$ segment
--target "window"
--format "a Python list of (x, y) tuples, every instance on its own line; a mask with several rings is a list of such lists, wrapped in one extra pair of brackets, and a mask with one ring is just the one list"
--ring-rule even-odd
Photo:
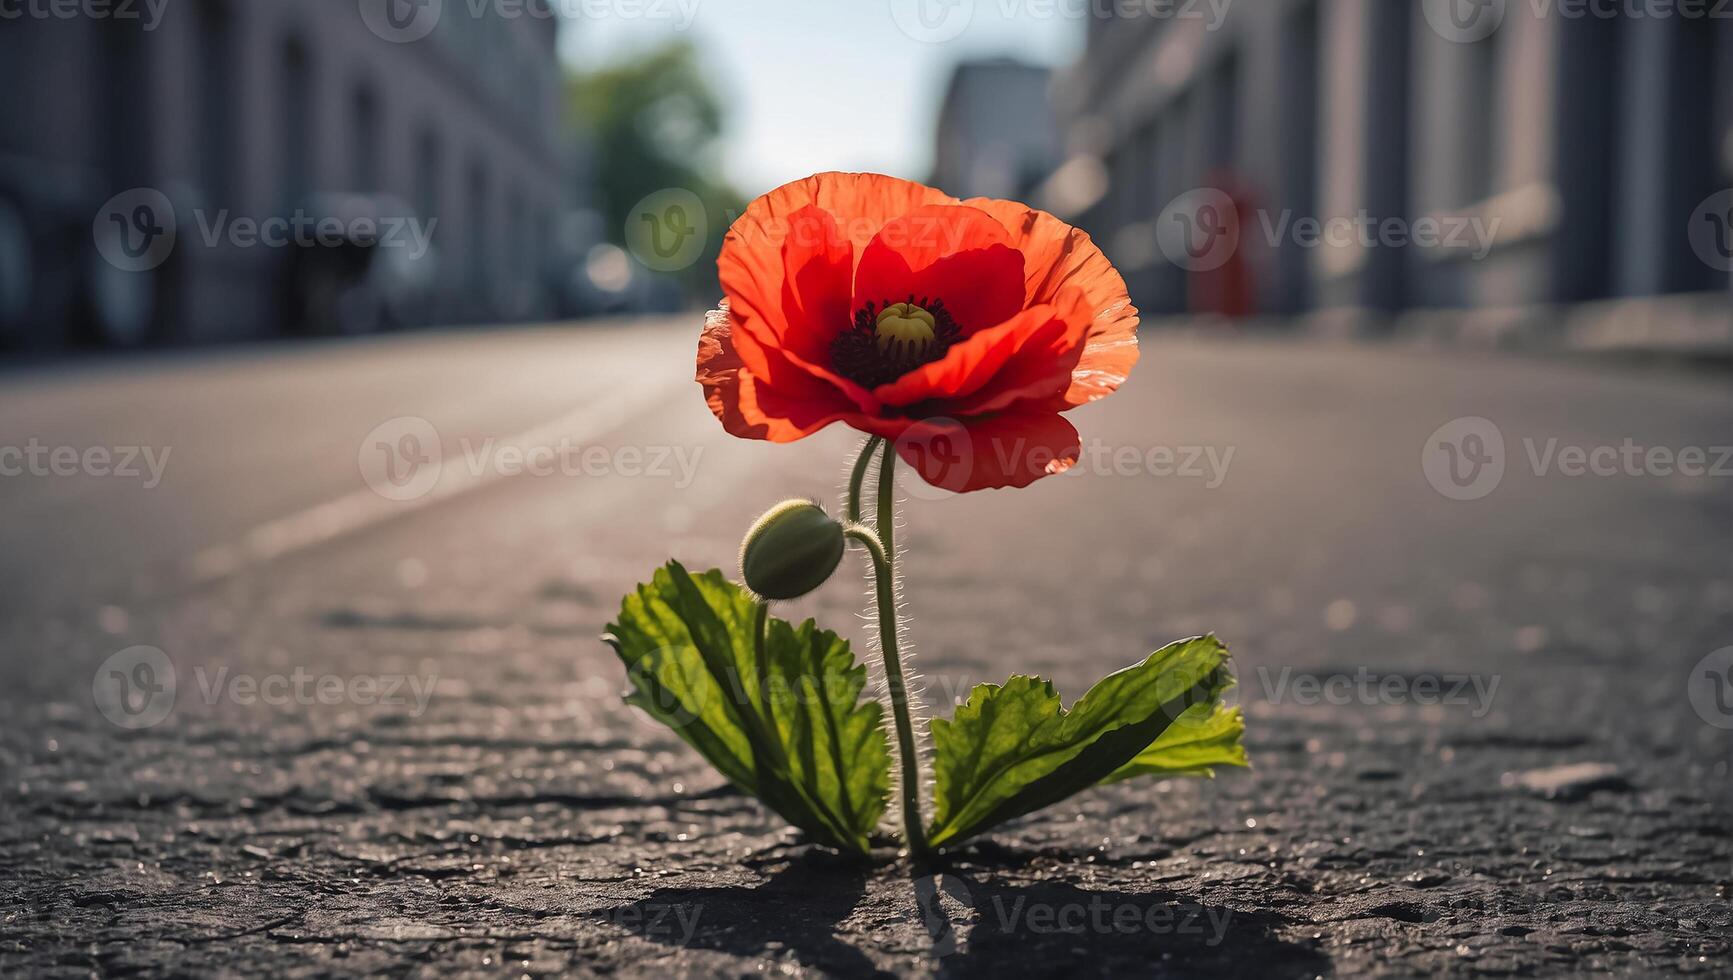
[(353, 188), (364, 191), (375, 191), (381, 187), (379, 152), (379, 115), (376, 97), (368, 84), (364, 82), (358, 85), (353, 96), (352, 121), (352, 143), (354, 155)]
[(284, 208), (297, 207), (311, 190), (311, 159), (310, 152), (311, 106), (309, 94), (311, 72), (307, 49), (299, 39), (292, 38), (285, 45), (283, 51), (281, 89), (282, 186), (281, 191)]
[(442, 152), (438, 132), (429, 124), (421, 130), (416, 142), (416, 181), (414, 205), (420, 217), (425, 221), (437, 219), (441, 211), (441, 183), (443, 176)]
[(1498, 173), (1502, 159), (1501, 140), (1503, 117), (1500, 107), (1502, 96), (1503, 35), (1508, 28), (1508, 24), (1481, 40), (1465, 46), (1467, 60), (1461, 105), (1464, 116), (1463, 141), (1463, 186), (1459, 206), (1468, 207), (1486, 200), (1498, 192)]
[(476, 160), (471, 166), (468, 181), (469, 205), (468, 210), (469, 232), (469, 267), (472, 296), (479, 300), (488, 286), (491, 262), (491, 230), (489, 226), (488, 178), (482, 163)]
[(114, 18), (100, 23), (103, 40), (99, 104), (103, 106), (105, 119), (101, 128), (102, 152), (111, 186), (118, 190), (152, 181), (153, 114), (147, 88), (137, 82), (148, 75), (149, 60), (145, 39), (149, 36), (140, 30), (135, 22)]
[(199, 113), (195, 126), (197, 181), (213, 206), (232, 207), (234, 200), (235, 155), (237, 122), (236, 101), (235, 43), (232, 12), (216, 0), (202, 0), (197, 7), (197, 68), (189, 80), (198, 87), (187, 100), (187, 105), (196, 106)]

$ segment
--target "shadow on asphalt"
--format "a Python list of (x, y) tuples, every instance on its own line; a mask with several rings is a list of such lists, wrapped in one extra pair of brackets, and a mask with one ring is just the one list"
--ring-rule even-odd
[(688, 934), (678, 928), (638, 930), (644, 938), (665, 945), (718, 951), (745, 957), (776, 955), (787, 949), (804, 966), (838, 975), (873, 976), (884, 975), (861, 950), (837, 938), (838, 925), (851, 914), (865, 895), (872, 868), (859, 862), (816, 851), (799, 856), (759, 886), (688, 889), (660, 889), (632, 905), (606, 913), (604, 917), (618, 924), (674, 918), (684, 909), (695, 928)]
[[(1282, 940), (1278, 932), (1295, 923), (1280, 914), (1206, 905), (1167, 891), (1094, 891), (1058, 879), (1014, 882), (954, 873), (914, 874), (906, 867), (877, 868), (817, 851), (797, 856), (758, 886), (660, 890), (605, 917), (661, 945), (717, 951), (746, 958), (790, 954), (804, 967), (843, 976), (895, 976), (880, 965), (887, 959), (927, 959), (945, 976), (1077, 976), (1083, 964), (1098, 975), (1196, 974), (1268, 978), (1313, 977), (1330, 971), (1330, 960), (1314, 946)], [(672, 926), (679, 910), (687, 910), (688, 931)], [(855, 943), (879, 950), (877, 962)], [(668, 923), (667, 928), (648, 928), (653, 920)]]

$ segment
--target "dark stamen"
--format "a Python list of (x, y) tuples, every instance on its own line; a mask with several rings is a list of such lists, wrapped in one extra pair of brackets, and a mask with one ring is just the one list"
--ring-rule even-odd
[(934, 340), (917, 350), (896, 344), (880, 346), (877, 321), (879, 311), (896, 303), (890, 300), (882, 304), (870, 302), (856, 312), (852, 325), (832, 342), (832, 368), (840, 375), (869, 389), (892, 382), (924, 364), (942, 359), (953, 345), (961, 339), (960, 329), (940, 299), (910, 296), (905, 302), (925, 309), (934, 319)]

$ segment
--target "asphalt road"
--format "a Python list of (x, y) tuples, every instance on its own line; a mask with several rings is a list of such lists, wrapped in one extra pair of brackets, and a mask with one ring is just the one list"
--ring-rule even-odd
[[(863, 973), (1180, 975), (1729, 973), (1733, 691), (1715, 686), (1733, 645), (1733, 459), (1733, 386), (1726, 375), (1403, 349), (1154, 336), (1129, 387), (1073, 416), (1086, 442), (1078, 472), (1024, 490), (944, 498), (907, 486), (904, 574), (914, 655), (931, 706), (1017, 671), (1048, 674), (1068, 697), (1168, 640), (1214, 630), (1235, 649), (1255, 769), (1211, 780), (1125, 783), (1018, 822), (936, 868), (847, 865), (803, 847), (756, 804), (727, 792), (692, 752), (618, 703), (622, 672), (596, 637), (625, 591), (667, 557), (726, 569), (752, 516), (791, 494), (831, 499), (857, 440), (840, 429), (781, 448), (727, 438), (690, 382), (698, 322), (690, 319), (151, 356), (0, 373), (0, 975), (385, 972), (400, 975)], [(836, 583), (793, 609), (863, 641), (863, 571), (855, 557)], [(120, 678), (158, 692), (136, 716), (113, 704)]]

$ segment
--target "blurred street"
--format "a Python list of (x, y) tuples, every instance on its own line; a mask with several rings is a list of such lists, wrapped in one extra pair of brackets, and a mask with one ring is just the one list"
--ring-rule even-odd
[[(1497, 974), (1540, 961), (1581, 969), (1715, 971), (1729, 953), (1733, 712), (1710, 656), (1733, 641), (1733, 459), (1733, 397), (1724, 374), (1386, 347), (1145, 334), (1144, 360), (1123, 392), (1073, 415), (1085, 449), (1075, 473), (1022, 490), (950, 497), (905, 484), (901, 535), (913, 654), (934, 707), (1019, 670), (1052, 676), (1066, 698), (1171, 639), (1213, 630), (1234, 649), (1254, 769), (1205, 782), (1134, 783), (1092, 792), (966, 848), (950, 871), (963, 886), (942, 903), (964, 943), (944, 948), (904, 869), (855, 869), (797, 850), (757, 804), (725, 792), (698, 756), (618, 703), (624, 673), (597, 637), (627, 591), (667, 557), (731, 571), (741, 532), (767, 504), (800, 493), (831, 503), (859, 439), (838, 427), (789, 447), (726, 437), (691, 380), (699, 317), (681, 317), (96, 359), (1, 372), (0, 543), (0, 880), (0, 974), (123, 972), (143, 964), (205, 972), (552, 972), (575, 962), (631, 975), (758, 971), (764, 963), (830, 971), (1065, 970), (1080, 940), (1094, 969), (1271, 976), (1443, 969)], [(1223, 933), (1073, 937), (1005, 926), (1002, 908), (1085, 895), (1201, 908)], [(161, 650), (174, 672), (136, 673), (136, 653), (119, 676), (156, 684), (151, 725), (104, 702), (105, 660), (139, 645)], [(867, 647), (859, 555), (835, 582), (782, 616), (812, 615)]]

